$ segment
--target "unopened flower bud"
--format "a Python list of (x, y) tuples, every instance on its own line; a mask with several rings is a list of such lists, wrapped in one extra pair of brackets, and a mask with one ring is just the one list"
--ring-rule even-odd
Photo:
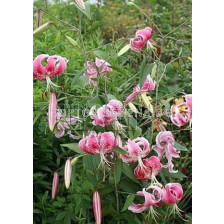
[(93, 207), (94, 215), (96, 223), (97, 224), (101, 224), (102, 214), (101, 201), (100, 196), (98, 191), (95, 191), (93, 195)]
[(58, 189), (59, 179), (59, 175), (57, 171), (54, 173), (54, 175), (52, 185), (52, 199), (54, 199), (56, 195)]
[(64, 172), (64, 177), (65, 185), (66, 189), (68, 189), (70, 185), (71, 177), (72, 167), (71, 160), (68, 158), (65, 165)]

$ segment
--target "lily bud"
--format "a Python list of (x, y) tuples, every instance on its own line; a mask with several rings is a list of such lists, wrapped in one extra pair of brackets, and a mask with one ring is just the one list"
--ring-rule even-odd
[(101, 224), (102, 214), (101, 201), (100, 196), (98, 191), (95, 191), (93, 195), (93, 207), (94, 215), (96, 223), (97, 224)]
[(37, 12), (36, 24), (36, 28), (40, 27), (42, 24), (42, 11), (40, 8)]
[(49, 22), (46, 23), (40, 26), (36, 29), (33, 31), (33, 36), (37, 35), (38, 34), (43, 32), (49, 28), (49, 26), (53, 24), (53, 23), (49, 21)]
[(138, 113), (138, 111), (134, 104), (130, 102), (129, 101), (128, 105), (132, 112), (137, 113)]
[(56, 123), (57, 106), (56, 92), (53, 91), (50, 95), (49, 105), (48, 110), (48, 120), (49, 128), (52, 132)]
[(71, 160), (69, 159), (67, 159), (65, 166), (64, 173), (64, 177), (65, 185), (66, 189), (68, 189), (70, 185), (71, 176), (72, 168)]
[(142, 93), (141, 96), (143, 102), (146, 108), (150, 110), (149, 111), (153, 114), (154, 111), (152, 105), (150, 101), (147, 97), (145, 93)]
[(85, 10), (85, 5), (83, 1), (84, 0), (75, 0), (76, 4), (78, 5), (80, 9)]
[(135, 5), (134, 2), (127, 2), (127, 5), (132, 6), (130, 5)]
[(52, 199), (54, 199), (56, 195), (58, 189), (59, 179), (59, 175), (57, 171), (54, 173), (54, 175), (52, 185)]

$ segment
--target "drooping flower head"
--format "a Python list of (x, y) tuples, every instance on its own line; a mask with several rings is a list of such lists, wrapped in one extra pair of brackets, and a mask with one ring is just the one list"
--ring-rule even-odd
[(164, 203), (171, 204), (178, 203), (183, 197), (183, 192), (182, 185), (178, 183), (168, 183), (170, 184), (166, 184), (164, 189), (163, 190), (163, 195), (162, 200)]
[[(51, 82), (50, 78), (55, 77), (61, 75), (64, 71), (66, 69), (68, 60), (58, 55), (56, 55), (50, 56), (46, 54), (41, 54), (34, 59), (33, 64), (33, 77), (39, 80), (46, 80), (47, 82), (47, 88), (49, 88), (49, 86), (53, 86), (58, 87), (58, 86)], [(43, 63), (46, 62), (46, 64), (44, 67)]]
[(62, 114), (59, 110), (57, 113), (57, 132), (55, 133), (55, 137), (58, 138), (59, 138), (63, 137), (66, 131), (70, 138), (75, 139), (79, 139), (79, 137), (72, 134), (71, 131), (70, 126), (72, 125), (74, 125), (80, 120), (76, 117), (68, 117), (62, 116)]
[(124, 108), (122, 102), (118, 100), (112, 99), (112, 101), (111, 99), (107, 105), (107, 106), (111, 108), (113, 112), (116, 116), (120, 116), (122, 113)]
[(155, 178), (159, 173), (163, 166), (160, 162), (160, 160), (159, 158), (155, 156), (151, 156), (150, 158), (144, 159), (143, 160), (143, 166), (139, 165), (135, 168), (134, 173), (137, 179), (144, 180), (150, 180), (148, 179), (154, 180)]
[(183, 126), (190, 122), (192, 118), (192, 97), (191, 95), (187, 95), (185, 96), (186, 102), (182, 102), (178, 104), (172, 106), (171, 109), (171, 120), (177, 127)]
[(93, 119), (93, 125), (98, 126), (104, 127), (110, 125), (116, 118), (115, 114), (113, 114), (113, 112), (110, 107), (106, 106), (108, 105), (103, 105), (103, 106), (99, 108), (96, 111), (96, 106), (93, 106), (90, 111), (89, 116), (90, 114), (91, 119)]
[(138, 30), (136, 33), (134, 38), (130, 40), (131, 49), (136, 52), (139, 53), (144, 49), (148, 41), (150, 41), (152, 36), (152, 29), (149, 27), (144, 28), (146, 29)]
[(148, 155), (150, 151), (150, 144), (147, 139), (146, 139), (143, 137), (139, 137), (133, 140), (128, 139), (127, 145), (123, 146), (123, 150), (128, 152), (128, 154), (122, 155), (120, 155), (120, 159), (121, 158), (123, 162), (128, 163), (133, 163), (138, 161), (139, 162), (140, 160)]
[(163, 191), (162, 200), (163, 203), (170, 204), (173, 206), (173, 210), (172, 208), (171, 213), (178, 214), (181, 219), (181, 212), (180, 214), (181, 210), (178, 208), (177, 204), (183, 197), (183, 192), (182, 185), (178, 183), (169, 183), (165, 185), (165, 187), (161, 190)]
[(85, 65), (87, 68), (86, 72), (85, 74), (90, 77), (89, 81), (89, 85), (97, 85), (97, 81), (95, 80), (90, 79), (93, 78), (98, 78), (98, 74), (105, 76), (109, 73), (113, 72), (113, 69), (111, 68), (109, 63), (102, 59), (96, 58), (95, 61), (95, 63), (88, 61), (87, 61)]
[(96, 106), (94, 106), (90, 109), (90, 113), (89, 114), (91, 118), (92, 120), (93, 118), (93, 125), (98, 126), (104, 127), (109, 125), (113, 123), (115, 121), (117, 121), (117, 117), (121, 115), (123, 111), (123, 105), (120, 101), (116, 100), (110, 100), (108, 104), (106, 105), (101, 106), (100, 108), (96, 109)]
[(118, 142), (113, 133), (111, 132), (98, 133), (98, 134), (94, 131), (90, 131), (88, 136), (87, 136), (80, 141), (79, 143), (79, 147), (85, 152), (89, 154), (101, 154), (99, 153), (103, 152), (103, 154), (111, 153), (113, 152), (112, 149), (117, 146)]
[(105, 154), (112, 153), (113, 153), (113, 148), (119, 145), (119, 137), (115, 137), (113, 133), (114, 132), (110, 132), (98, 133), (98, 134), (94, 131), (90, 131), (88, 135), (81, 140), (80, 140), (79, 144), (79, 148), (85, 152), (89, 154), (100, 154), (101, 158), (101, 163), (104, 162), (108, 164), (110, 164), (109, 163), (105, 157)]
[[(163, 193), (161, 188), (157, 186), (151, 186), (146, 189), (144, 187), (142, 191), (137, 192), (137, 195), (142, 196), (146, 199), (145, 200), (143, 204), (136, 204), (132, 203), (128, 208), (128, 210), (132, 211), (134, 213), (141, 213), (146, 210), (149, 209), (152, 216), (154, 219), (155, 210), (154, 212), (153, 206), (155, 206), (161, 201)], [(151, 193), (147, 192), (149, 191), (152, 190), (152, 192)]]
[(173, 134), (169, 131), (163, 131), (159, 133), (156, 138), (156, 145), (155, 150), (157, 153), (160, 160), (165, 153), (165, 155), (168, 161), (168, 164), (169, 172), (174, 173), (175, 173), (178, 171), (174, 171), (173, 168), (174, 166), (172, 162), (172, 158), (179, 158), (179, 152), (175, 151), (177, 150), (174, 146), (175, 140)]
[(155, 82), (151, 79), (150, 75), (147, 75), (147, 76), (144, 81), (141, 90), (139, 84), (134, 87), (132, 94), (129, 95), (125, 101), (125, 103), (128, 103), (134, 100), (138, 94), (143, 94), (151, 91), (155, 89)]

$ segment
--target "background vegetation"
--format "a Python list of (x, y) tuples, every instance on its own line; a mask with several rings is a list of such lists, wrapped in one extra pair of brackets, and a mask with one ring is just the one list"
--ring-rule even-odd
[[(154, 30), (153, 40), (160, 46), (161, 37), (151, 22), (137, 9), (127, 5), (125, 1), (113, 0), (98, 1), (97, 5), (91, 5), (90, 19), (81, 13), (71, 1), (65, 1), (55, 0), (50, 2), (42, 0), (35, 0), (34, 5), (34, 27), (35, 29), (36, 14), (39, 7), (51, 13), (43, 13), (43, 22), (54, 21), (62, 32), (75, 40), (80, 48), (92, 61), (96, 56), (109, 60), (115, 72), (108, 76), (106, 92), (102, 82), (97, 96), (92, 87), (88, 86), (88, 80), (83, 76), (84, 70), (85, 57), (53, 26), (41, 34), (34, 37), (34, 59), (38, 54), (60, 55), (69, 59), (68, 66), (64, 74), (53, 80), (62, 86), (57, 96), (60, 108), (71, 109), (77, 108), (81, 105), (89, 107), (96, 103), (104, 104), (111, 96), (123, 101), (131, 92), (134, 84), (139, 82), (139, 70), (145, 54), (137, 54), (131, 51), (117, 58), (118, 51), (129, 42), (129, 38), (134, 35), (136, 29), (151, 26)], [(47, 117), (48, 98), (42, 95), (46, 87), (46, 82), (34, 80), (34, 168), (33, 178), (34, 182), (34, 223), (47, 223), (64, 224), (77, 223), (82, 224), (86, 223), (90, 224), (94, 223), (92, 208), (92, 194), (96, 186), (100, 190), (103, 207), (103, 223), (126, 223), (135, 224), (146, 223), (140, 214), (136, 215), (128, 211), (118, 212), (116, 208), (116, 200), (113, 187), (114, 179), (112, 175), (108, 177), (108, 183), (98, 183), (98, 178), (94, 171), (98, 165), (98, 157), (87, 157), (78, 161), (72, 172), (72, 184), (68, 191), (64, 188), (63, 181), (63, 167), (67, 158), (77, 155), (76, 150), (61, 145), (76, 142), (67, 136), (60, 139), (55, 138), (48, 128)], [(136, 0), (135, 2), (157, 25), (161, 31), (166, 37), (162, 46), (161, 69), (166, 65), (165, 75), (160, 83), (158, 95), (159, 109), (163, 111), (168, 110), (176, 98), (191, 92), (191, 0)], [(163, 172), (160, 177), (163, 183), (170, 182), (176, 180), (182, 184), (185, 193), (184, 198), (179, 204), (187, 223), (191, 223), (191, 173), (191, 141), (189, 129), (180, 129), (172, 125), (169, 118), (162, 116), (168, 125), (167, 129), (173, 132), (181, 150), (181, 158), (175, 162), (175, 167), (180, 171), (176, 176)], [(119, 205), (121, 211), (126, 200), (128, 193), (135, 193), (141, 189), (144, 183), (137, 181), (133, 185), (133, 180), (123, 166), (118, 188), (120, 192)], [(151, 137), (151, 124), (144, 118), (132, 118), (132, 129), (127, 135), (136, 135), (140, 133), (148, 139), (152, 139), (155, 144), (156, 131)], [(60, 181), (58, 195), (55, 200), (51, 200), (51, 185), (54, 171), (59, 169)], [(162, 214), (157, 221), (162, 224), (183, 223), (178, 217), (166, 217)], [(52, 15), (82, 30), (80, 34), (70, 27), (58, 22)], [(90, 120), (86, 120), (85, 130), (92, 126)], [(140, 130), (135, 130), (136, 124), (145, 123)], [(152, 92), (151, 97), (155, 97), (156, 93)], [(135, 102), (137, 107), (142, 107)]]

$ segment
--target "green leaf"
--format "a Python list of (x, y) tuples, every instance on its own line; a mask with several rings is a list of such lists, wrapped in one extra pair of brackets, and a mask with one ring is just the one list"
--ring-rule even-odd
[(78, 9), (90, 19), (91, 19), (90, 10), (90, 4), (86, 2), (84, 2), (85, 6), (85, 9), (84, 10), (78, 7), (79, 6), (75, 4)]
[(119, 57), (120, 56), (127, 52), (130, 48), (131, 47), (130, 44), (128, 44), (122, 48), (119, 52), (117, 56)]
[(109, 56), (110, 55), (107, 55), (104, 51), (100, 50), (95, 50), (94, 53), (97, 57), (101, 59), (108, 60)]
[(129, 128), (129, 125), (133, 128), (135, 129), (137, 125), (137, 121), (134, 117), (130, 116), (126, 116), (125, 118), (126, 124)]
[(157, 69), (157, 64), (155, 63), (152, 68), (151, 75), (152, 80), (154, 77), (155, 77)]
[(76, 47), (77, 46), (77, 42), (75, 40), (68, 36), (66, 36), (67, 40), (74, 46)]
[(126, 210), (127, 210), (127, 209), (131, 204), (133, 201), (135, 197), (135, 194), (130, 194), (132, 195), (128, 195), (123, 208), (121, 211), (122, 212)]
[(88, 105), (91, 107), (95, 105), (98, 106), (96, 105), (101, 106), (102, 104), (102, 102), (100, 98), (98, 97), (100, 96), (96, 96), (94, 97), (88, 101)]
[(78, 145), (78, 143), (71, 143), (67, 144), (61, 144), (61, 146), (66, 147), (73, 151), (74, 151), (79, 154), (85, 154), (85, 152), (80, 149)]
[(152, 69), (154, 65), (154, 63), (147, 65), (146, 63), (146, 59), (144, 59), (141, 64), (140, 69), (140, 73), (139, 82), (140, 88), (141, 88), (147, 75), (150, 74)]
[(116, 147), (112, 149), (119, 154), (126, 155), (124, 154), (128, 154), (128, 152), (123, 150), (124, 149), (119, 148), (121, 147), (116, 146)]
[(183, 178), (187, 178), (187, 176), (186, 176), (179, 171), (176, 173), (170, 173), (168, 169), (164, 168), (159, 172), (162, 172), (163, 175), (171, 178), (177, 178), (182, 179)]
[(118, 100), (117, 99), (114, 95), (110, 94), (107, 94), (107, 99), (109, 100), (114, 99)]
[(67, 214), (64, 220), (63, 224), (71, 224), (71, 218), (69, 214), (67, 212)]
[(175, 143), (174, 145), (175, 147), (176, 148), (180, 151), (187, 151), (189, 150), (180, 144), (176, 142)]
[(116, 181), (117, 185), (119, 183), (122, 173), (123, 164), (122, 166), (123, 163), (121, 159), (118, 159), (116, 165), (115, 169), (114, 174)]
[(136, 126), (136, 129), (135, 129), (133, 138), (135, 138), (139, 137), (142, 133), (142, 129), (141, 128)]
[(128, 165), (125, 163), (123, 163), (123, 167), (122, 172), (133, 181), (136, 183), (139, 183), (135, 176), (134, 175), (132, 170), (129, 165)]
[(79, 77), (83, 74), (86, 69), (85, 67), (83, 68), (76, 73), (72, 81), (71, 85), (73, 85), (78, 81)]
[(66, 215), (66, 211), (62, 211), (64, 212), (59, 213), (56, 218), (56, 221), (62, 220)]

